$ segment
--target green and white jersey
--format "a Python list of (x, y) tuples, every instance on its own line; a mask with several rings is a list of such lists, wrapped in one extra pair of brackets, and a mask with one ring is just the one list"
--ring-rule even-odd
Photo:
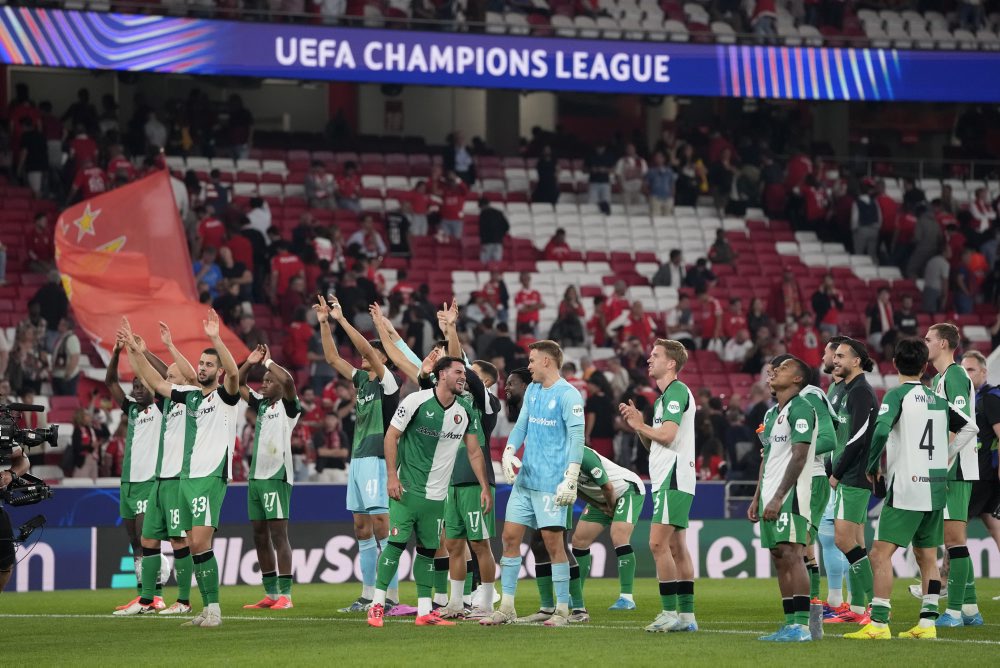
[[(187, 423), (186, 415), (187, 409), (184, 402), (175, 402), (169, 397), (161, 397), (163, 418), (159, 444), (159, 458), (157, 466), (157, 475), (160, 479), (179, 478), (184, 458)], [(185, 392), (192, 391), (201, 391), (198, 387), (189, 385), (179, 386), (174, 385), (174, 389)]]
[(812, 385), (808, 385), (801, 391), (799, 396), (803, 397), (816, 412), (817, 420), (817, 439), (812, 468), (812, 476), (826, 476), (826, 461), (829, 453), (833, 452), (837, 444), (836, 424), (840, 424), (836, 416), (836, 411), (821, 389)]
[(645, 487), (637, 474), (614, 463), (588, 447), (584, 447), (583, 457), (578, 480), (578, 494), (596, 505), (602, 506), (605, 502), (602, 486), (610, 482), (614, 488), (614, 497), (616, 501), (627, 492), (632, 491), (645, 495)]
[(367, 457), (384, 457), (384, 438), (385, 432), (399, 402), (399, 385), (391, 372), (386, 368), (381, 380), (370, 378), (368, 372), (361, 370), (355, 370), (352, 379), (354, 386), (357, 390), (355, 430), (353, 440), (352, 459)]
[(845, 386), (845, 382), (840, 381), (836, 382), (832, 382), (828, 387), (826, 395), (835, 411), (839, 411)]
[(126, 397), (122, 405), (124, 416), (127, 421), (127, 429), (125, 441), (125, 450), (122, 466), (121, 482), (132, 483), (145, 482), (153, 479), (156, 475), (162, 417), (161, 407), (157, 401), (145, 407), (141, 406), (130, 397)]
[[(457, 401), (462, 403), (471, 421), (470, 431), (477, 437), (484, 460), (488, 481), (491, 486), (495, 486), (495, 481), (488, 442), (485, 435), (482, 420), (482, 414), (475, 407), (471, 396), (467, 393), (457, 398)], [(479, 485), (478, 480), (473, 469), (467, 453), (463, 450), (457, 454), (451, 480), (451, 485)], [(468, 374), (475, 373), (469, 369)]]
[(773, 499), (780, 487), (793, 456), (793, 446), (800, 443), (809, 443), (808, 458), (795, 483), (782, 500), (782, 509), (808, 518), (810, 512), (811, 490), (813, 472), (809, 462), (814, 456), (818, 434), (815, 411), (806, 399), (797, 394), (783, 407), (768, 413), (765, 422), (765, 438), (760, 495), (761, 503), (766, 505)]
[(402, 432), (398, 448), (398, 474), (400, 482), (408, 494), (420, 496), (432, 501), (442, 501), (446, 498), (459, 448), (463, 447), (463, 437), (474, 428), (466, 407), (457, 400), (446, 407), (440, 403), (434, 390), (428, 389), (411, 394), (401, 401), (390, 424)]
[[(968, 374), (960, 364), (953, 363), (943, 373), (935, 376), (931, 385), (939, 396), (944, 397), (955, 409), (970, 419), (974, 419), (975, 413), (975, 392)], [(961, 448), (949, 471), (949, 480), (966, 481), (979, 481), (979, 464), (974, 442), (965, 445)]]
[(883, 451), (886, 457), (885, 475), (887, 492), (885, 505), (899, 509), (917, 511), (939, 510), (945, 508), (947, 487), (949, 430), (960, 431), (968, 421), (966, 417), (950, 407), (947, 401), (917, 381), (911, 381), (887, 391), (880, 406), (869, 454), (868, 473), (873, 474), (879, 470)]
[(688, 387), (676, 378), (665, 389), (654, 405), (653, 427), (658, 428), (663, 422), (673, 422), (679, 425), (674, 441), (668, 444), (653, 441), (650, 445), (649, 462), (649, 469), (653, 492), (657, 492), (665, 483), (668, 489), (674, 489), (694, 495), (696, 480), (695, 457), (695, 418), (696, 406), (694, 398)]
[(214, 477), (221, 477), (227, 480), (232, 478), (232, 458), (236, 440), (239, 394), (230, 395), (222, 385), (205, 396), (201, 389), (185, 391), (174, 385), (170, 398), (175, 402), (186, 404), (187, 414), (183, 462), (180, 477), (187, 479)]
[(293, 482), (293, 471), (291, 445), (292, 433), (302, 413), (302, 409), (297, 397), (291, 401), (282, 399), (272, 404), (257, 392), (250, 390), (248, 404), (257, 414), (254, 436), (250, 480), (282, 480), (290, 484)]

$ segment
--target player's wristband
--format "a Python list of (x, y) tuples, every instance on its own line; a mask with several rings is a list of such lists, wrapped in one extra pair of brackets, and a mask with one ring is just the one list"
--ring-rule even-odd
[(265, 360), (264, 365), (266, 369), (270, 370), (271, 366), (274, 364), (273, 360), (269, 358), (269, 359)]

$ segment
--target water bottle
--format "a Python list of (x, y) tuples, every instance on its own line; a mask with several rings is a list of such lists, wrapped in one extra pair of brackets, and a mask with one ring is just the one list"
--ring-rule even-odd
[(820, 640), (824, 637), (823, 624), (823, 604), (810, 603), (809, 628), (812, 640)]

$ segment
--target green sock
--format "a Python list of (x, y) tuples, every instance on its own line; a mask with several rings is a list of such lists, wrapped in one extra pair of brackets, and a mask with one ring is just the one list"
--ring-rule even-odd
[(820, 595), (820, 573), (818, 565), (812, 565), (807, 567), (809, 572), (810, 582), (810, 599), (818, 599)]
[(555, 605), (551, 571), (551, 563), (536, 564), (536, 584), (538, 588), (540, 600), (540, 608), (545, 609), (554, 609)]
[(809, 606), (809, 596), (792, 596), (794, 614), (792, 623), (804, 626), (808, 626), (810, 613)]
[(676, 612), (677, 608), (677, 581), (672, 581), (666, 582), (660, 581), (659, 587), (662, 609), (663, 611)]
[[(967, 549), (965, 549), (965, 556), (959, 557), (952, 556), (950, 560), (950, 570), (948, 582), (948, 600), (947, 609), (952, 610), (960, 610), (966, 599), (966, 588), (970, 578), (972, 569), (971, 559), (967, 554)], [(956, 548), (950, 548), (950, 552)]]
[(282, 596), (289, 598), (291, 597), (292, 580), (292, 575), (281, 575), (277, 577), (278, 593)]
[(978, 604), (974, 574), (974, 569), (971, 564), (971, 558), (970, 560), (970, 566), (968, 570), (968, 578), (965, 590), (965, 595), (964, 604)]
[(205, 606), (206, 605), (219, 603), (219, 571), (218, 564), (213, 550), (193, 556), (195, 576), (198, 581)]
[(448, 597), (448, 583), (449, 561), (447, 557), (433, 558), (433, 569), (434, 573), (433, 582), (434, 590), (436, 594), (442, 594)]
[(463, 594), (465, 596), (471, 596), (473, 589), (473, 579), (472, 564), (471, 560), (467, 560), (466, 565), (467, 569), (467, 573), (465, 579)]
[(276, 572), (272, 571), (262, 574), (263, 585), (265, 590), (265, 594), (269, 597), (277, 597), (279, 594)]
[(871, 609), (871, 618), (872, 622), (883, 624), (888, 624), (890, 616), (891, 605), (889, 599), (873, 598)]
[[(616, 548), (618, 564), (618, 574), (620, 585), (620, 593), (625, 594), (632, 594), (636, 568), (636, 559), (634, 551), (631, 545), (623, 545)], [(586, 573), (585, 577), (589, 577), (590, 569), (590, 560), (588, 557)]]
[(583, 594), (583, 580), (581, 576), (581, 566), (578, 564), (570, 567), (570, 581), (569, 585), (571, 602), (571, 609), (586, 609)]
[(785, 625), (791, 625), (796, 623), (795, 620), (794, 605), (793, 598), (789, 597), (785, 598), (782, 598), (782, 603), (785, 621)]
[[(387, 592), (390, 583), (398, 569), (398, 565), (402, 550), (398, 545), (390, 542), (385, 545), (379, 557), (377, 570), (376, 583), (377, 588)], [(433, 569), (433, 562), (431, 566)]]
[(142, 557), (141, 572), (141, 587), (140, 596), (145, 600), (152, 601), (155, 595), (156, 587), (156, 582), (158, 578), (161, 565), (161, 554), (158, 548), (155, 552)]
[[(437, 574), (435, 567), (434, 558), (422, 555), (418, 552), (415, 557), (413, 570), (414, 578), (416, 584), (417, 598), (431, 598), (435, 587), (435, 582)], [(447, 583), (447, 571), (445, 571), (445, 580)], [(381, 576), (379, 580), (381, 583)]]
[(694, 581), (678, 581), (678, 611), (681, 613), (694, 613)]
[(850, 584), (850, 606), (865, 608), (871, 600), (873, 587), (873, 575), (871, 565), (864, 547), (856, 546), (846, 556), (850, 565), (848, 573)]
[(176, 573), (178, 586), (178, 600), (185, 603), (189, 603), (191, 596), (191, 588), (193, 563), (189, 548), (186, 547), (181, 550), (175, 550), (175, 556), (174, 565)]

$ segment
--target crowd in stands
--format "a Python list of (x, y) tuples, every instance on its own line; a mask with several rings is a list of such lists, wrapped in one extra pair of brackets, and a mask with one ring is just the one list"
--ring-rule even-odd
[[(501, 372), (500, 398), (507, 375), (525, 365), (527, 345), (539, 338), (554, 338), (571, 351), (564, 375), (586, 394), (587, 442), (604, 454), (641, 472), (646, 468), (644, 450), (612, 407), (629, 399), (648, 412), (655, 398), (647, 376), (647, 350), (658, 335), (680, 340), (696, 355), (748, 380), (733, 393), (696, 385), (699, 473), (703, 479), (755, 479), (760, 459), (753, 432), (770, 399), (759, 377), (768, 359), (787, 350), (818, 368), (824, 340), (838, 332), (846, 300), (869, 300), (867, 295), (846, 294), (832, 271), (814, 293), (806, 293), (792, 271), (773, 283), (768, 298), (743, 299), (718, 289), (720, 274), (741, 261), (730, 234), (721, 228), (705, 257), (687, 258), (678, 247), (643, 282), (679, 289), (677, 305), (664, 313), (649, 313), (621, 279), (592, 299), (594, 309), (585, 309), (580, 286), (567, 287), (550, 330), (540, 330), (543, 295), (533, 287), (534, 260), (562, 261), (572, 256), (575, 242), (560, 228), (535, 255), (512, 286), (504, 278), (511, 228), (501, 200), (482, 191), (477, 165), (489, 148), (454, 133), (407, 190), (396, 191), (393, 207), (380, 213), (363, 209), (362, 165), (315, 158), (297, 175), (280, 176), (285, 185), (301, 186), (302, 213), (293, 228), (278, 227), (266, 197), (235, 193), (232, 172), (179, 170), (175, 174), (201, 301), (213, 306), (250, 349), (261, 343), (298, 378), (305, 413), (293, 438), (298, 479), (343, 480), (353, 431), (354, 387), (326, 364), (311, 305), (317, 294), (334, 294), (360, 331), (375, 331), (367, 306), (380, 302), (393, 325), (415, 351), (424, 352), (438, 338), (435, 296), (443, 290), (409, 278), (409, 259), (418, 242), (431, 253), (476, 237), (480, 267), (491, 270), (489, 279), (474, 293), (456, 295), (462, 306), (460, 327), (469, 358), (490, 360)], [(696, 207), (717, 216), (742, 216), (751, 208), (868, 255), (881, 264), (896, 264), (906, 276), (923, 279), (922, 300), (880, 289), (868, 304), (863, 330), (877, 358), (887, 360), (898, 337), (918, 334), (918, 317), (926, 314), (994, 312), (1000, 298), (1000, 265), (997, 261), (997, 200), (983, 185), (962, 202), (947, 184), (929, 194), (906, 178), (897, 198), (890, 193), (891, 177), (872, 179), (803, 149), (773, 120), (756, 124), (759, 132), (728, 136), (719, 126), (677, 125), (651, 143), (638, 135), (592, 146), (580, 164), (586, 184), (566, 184), (558, 177), (566, 138), (537, 128), (521, 152), (534, 168), (529, 199), (541, 205), (580, 200), (609, 212), (650, 211), (655, 222), (680, 207)], [(22, 85), (9, 106), (4, 167), (9, 181), (30, 188), (39, 201), (77, 202), (169, 166), (168, 155), (208, 153), (235, 161), (255, 151), (254, 117), (234, 94), (221, 114), (199, 91), (164, 110), (141, 105), (130, 120), (118, 119), (116, 102), (108, 96), (93, 106), (86, 88), (61, 116)], [(82, 350), (54, 264), (51, 235), (55, 214), (50, 208), (37, 214), (27, 234), (28, 272), (47, 275), (9, 341), (0, 339), (0, 392), (29, 402), (49, 385), (54, 396), (78, 397)], [(121, 464), (121, 427), (103, 393), (92, 394), (73, 415), (73, 439), (60, 464), (67, 476), (115, 475)], [(237, 479), (246, 474), (246, 448), (238, 456)], [(774, 146), (785, 143), (793, 157), (781, 161)], [(254, 417), (249, 413), (241, 444), (252, 434)], [(1000, 319), (991, 327), (995, 345), (1000, 337)], [(467, 216), (469, 202), (476, 202), (479, 215)], [(339, 340), (347, 359), (356, 356)]]

